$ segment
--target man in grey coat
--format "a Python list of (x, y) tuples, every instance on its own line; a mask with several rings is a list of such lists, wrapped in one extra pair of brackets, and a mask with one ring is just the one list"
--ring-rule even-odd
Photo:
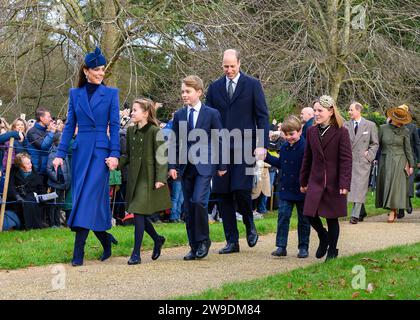
[(368, 188), (370, 174), (371, 164), (375, 159), (379, 147), (378, 136), (378, 131), (375, 123), (365, 119), (361, 116), (363, 106), (357, 102), (351, 102), (349, 109), (349, 114), (352, 120), (345, 122), (344, 126), (348, 129), (352, 146), (352, 176), (350, 192), (348, 195), (348, 202), (354, 203), (352, 214), (350, 221), (351, 224), (357, 224), (359, 221), (361, 208), (365, 201)]

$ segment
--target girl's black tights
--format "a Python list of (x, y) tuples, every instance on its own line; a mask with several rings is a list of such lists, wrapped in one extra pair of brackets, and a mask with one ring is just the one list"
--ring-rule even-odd
[[(331, 250), (335, 250), (337, 246), (340, 230), (339, 225), (338, 218), (326, 218), (328, 229), (328, 234), (329, 246)], [(309, 220), (311, 225), (319, 235), (325, 232), (324, 229), (322, 222), (319, 216), (315, 216), (317, 217), (308, 217)]]
[(156, 242), (158, 239), (158, 235), (152, 224), (148, 218), (144, 215), (138, 214), (134, 214), (135, 226), (135, 230), (133, 254), (140, 256), (140, 250), (143, 238), (144, 232), (148, 233), (151, 238)]

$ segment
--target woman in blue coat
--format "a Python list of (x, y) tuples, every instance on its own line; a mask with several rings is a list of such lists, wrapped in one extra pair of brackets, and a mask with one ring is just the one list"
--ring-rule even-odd
[[(87, 54), (79, 74), (78, 88), (70, 89), (67, 120), (56, 156), (53, 162), (55, 170), (62, 164), (77, 125), (78, 129), (77, 137), (72, 145), (72, 185), (73, 207), (67, 224), (76, 232), (72, 266), (83, 265), (84, 249), (85, 243), (90, 230), (92, 230), (101, 243), (104, 250), (101, 261), (108, 259), (111, 255), (111, 243), (117, 243), (114, 237), (105, 231), (111, 228), (111, 216), (109, 196), (109, 170), (114, 170), (118, 165), (118, 159), (120, 155), (119, 134), (119, 102), (118, 89), (107, 87), (102, 83), (104, 77), (106, 60), (98, 47), (95, 52)], [(109, 138), (106, 132), (109, 126)]]

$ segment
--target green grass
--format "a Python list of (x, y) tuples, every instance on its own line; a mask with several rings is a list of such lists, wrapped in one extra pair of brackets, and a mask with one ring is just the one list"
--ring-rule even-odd
[[(67, 228), (53, 229), (48, 229), (21, 231), (10, 231), (0, 233), (0, 269), (14, 269), (32, 266), (38, 266), (56, 263), (66, 263), (71, 261), (74, 241), (74, 233)], [(165, 223), (155, 225), (157, 232), (165, 236), (167, 240), (164, 247), (169, 247), (184, 246), (188, 244), (185, 224), (169, 224)], [(130, 256), (134, 240), (134, 226), (118, 226), (112, 228), (111, 232), (120, 243), (116, 246), (113, 245), (113, 256)], [(268, 213), (264, 219), (256, 220), (256, 225), (260, 234), (264, 234), (276, 232), (277, 222), (277, 215), (273, 213)], [(102, 247), (94, 235), (91, 232), (86, 243), (85, 260), (96, 259), (102, 254)], [(225, 241), (222, 223), (210, 224), (210, 233), (212, 241)], [(149, 250), (153, 248), (153, 242), (149, 236), (145, 235), (143, 243), (142, 250)], [(245, 229), (243, 223), (237, 223), (241, 238), (245, 236)]]
[[(74, 239), (74, 234), (68, 229), (64, 228), (62, 229), (47, 229), (24, 231), (10, 231), (0, 233), (0, 269), (13, 269), (22, 268), (30, 266), (38, 266), (57, 263), (66, 263), (70, 262), (72, 255)], [(168, 247), (183, 246), (188, 244), (186, 232), (184, 224), (160, 224), (155, 226), (158, 232), (166, 237), (167, 241), (164, 247)], [(112, 227), (112, 232), (119, 242), (118, 246), (113, 246), (113, 256), (130, 256), (133, 244), (133, 236), (134, 230), (132, 226), (122, 227)], [(277, 226), (277, 213), (264, 214), (264, 219), (255, 220), (258, 232), (262, 235), (276, 232)], [(101, 246), (92, 232), (87, 241), (85, 260), (94, 259), (100, 257), (102, 250)], [(210, 234), (212, 241), (221, 242), (225, 241), (222, 223), (210, 224)], [(366, 206), (369, 216), (386, 213), (385, 210), (374, 208), (373, 198), (370, 192), (368, 198)], [(152, 249), (153, 243), (151, 239), (146, 234), (142, 249), (148, 250)], [(292, 217), (290, 225), (292, 229), (296, 229), (297, 225), (296, 212)], [(241, 238), (245, 236), (245, 229), (243, 223), (238, 223)], [(420, 199), (415, 199), (413, 206), (420, 209)]]
[[(330, 261), (326, 263), (320, 263), (288, 272), (250, 281), (227, 284), (218, 289), (207, 290), (201, 294), (180, 297), (177, 299), (228, 300), (269, 300), (274, 299), (297, 300), (316, 299), (331, 300), (420, 300), (420, 265), (419, 261), (420, 243), (416, 244), (394, 247), (384, 250), (367, 253), (363, 253)], [(364, 286), (362, 280), (362, 271), (365, 275)], [(353, 273), (353, 268), (358, 270)], [(353, 281), (356, 286), (352, 285)]]

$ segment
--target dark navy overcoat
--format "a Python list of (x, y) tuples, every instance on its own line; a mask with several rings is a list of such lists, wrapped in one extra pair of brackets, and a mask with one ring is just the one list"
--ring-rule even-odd
[[(206, 105), (216, 109), (220, 112), (223, 128), (227, 129), (231, 132), (236, 129), (240, 131), (242, 136), (242, 151), (232, 143), (230, 150), (231, 154), (227, 172), (223, 177), (215, 176), (213, 180), (213, 192), (220, 193), (227, 193), (237, 190), (251, 190), (253, 185), (253, 175), (250, 169), (247, 175), (246, 169), (254, 167), (254, 163), (249, 161), (249, 155), (252, 155), (257, 143), (256, 138), (256, 130), (261, 129), (263, 133), (263, 137), (258, 145), (268, 147), (269, 140), (268, 137), (269, 128), (268, 115), (268, 110), (263, 90), (260, 81), (241, 72), (233, 97), (229, 99), (226, 88), (226, 77), (224, 76), (210, 84), (206, 97)], [(238, 156), (237, 160), (234, 159), (234, 153)]]
[[(101, 84), (91, 98), (89, 103), (86, 87), (70, 89), (67, 120), (56, 157), (64, 158), (67, 152), (70, 141), (75, 131), (76, 126), (78, 126), (78, 134), (72, 146), (72, 195), (73, 207), (67, 224), (72, 228), (81, 227), (95, 231), (104, 231), (111, 228), (111, 217), (109, 193), (109, 170), (105, 162), (106, 157), (120, 157), (119, 130), (119, 104), (118, 89), (107, 87)], [(109, 125), (109, 138), (106, 132)]]

